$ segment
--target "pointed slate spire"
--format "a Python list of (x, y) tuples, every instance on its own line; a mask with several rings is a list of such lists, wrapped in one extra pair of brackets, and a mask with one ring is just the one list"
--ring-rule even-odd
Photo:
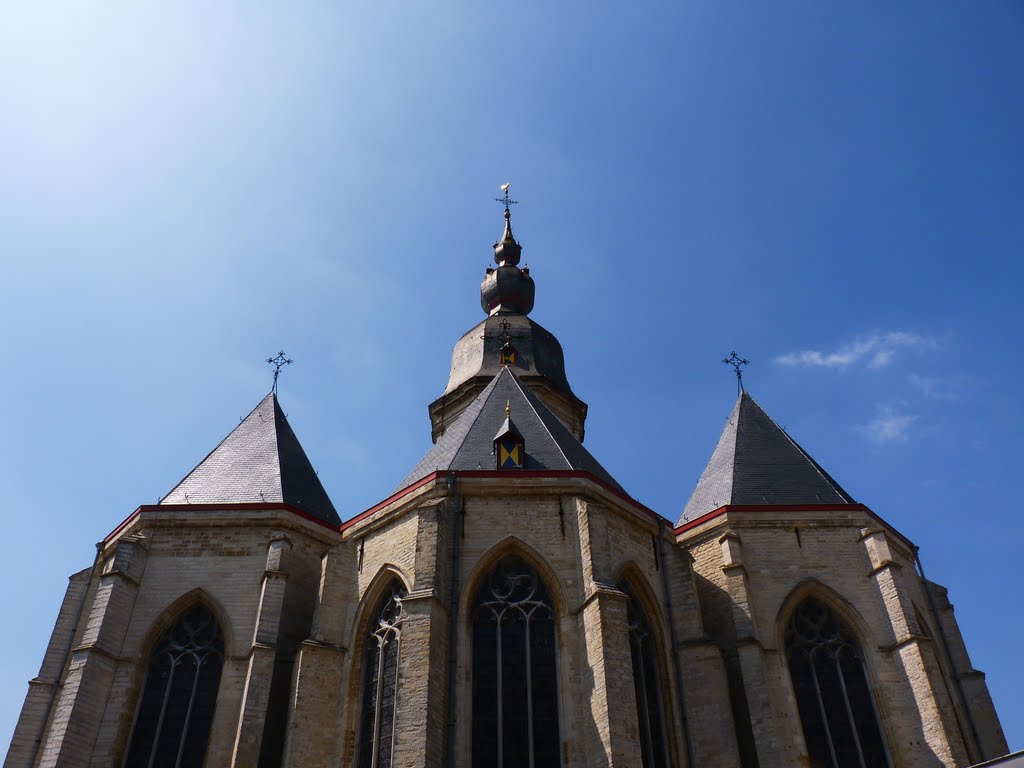
[[(509, 367), (503, 367), (439, 438), (434, 446), (406, 477), (396, 490), (400, 490), (436, 471), (453, 470), (489, 470), (495, 467), (495, 441), (506, 429), (513, 430), (526, 446), (521, 468), (528, 470), (583, 470), (618, 489), (622, 488), (533, 391), (528, 388)], [(511, 420), (507, 408), (515, 412), (515, 424)]]
[(340, 518), (280, 407), (275, 393), (271, 392), (222, 440), (220, 444), (161, 500), (160, 504), (206, 504), (281, 503), (294, 506), (324, 521), (335, 524), (340, 523)]
[(677, 525), (688, 522), (725, 505), (754, 505), (851, 504), (856, 502), (790, 436), (777, 425), (746, 391), (742, 390), (711, 457), (686, 505)]

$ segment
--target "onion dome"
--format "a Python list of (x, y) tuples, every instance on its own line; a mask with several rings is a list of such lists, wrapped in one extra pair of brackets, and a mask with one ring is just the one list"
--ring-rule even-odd
[(511, 228), (509, 210), (506, 206), (505, 213), (505, 226), (502, 238), (494, 246), (494, 260), (498, 265), (497, 269), (489, 268), (481, 285), (481, 307), (488, 315), (501, 314), (528, 314), (534, 308), (535, 286), (528, 269), (520, 269), (518, 266), (523, 248), (515, 241)]

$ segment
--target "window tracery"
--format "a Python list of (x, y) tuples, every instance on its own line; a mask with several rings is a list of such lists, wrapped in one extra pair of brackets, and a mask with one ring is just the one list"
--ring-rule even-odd
[(183, 612), (157, 643), (151, 653), (141, 697), (125, 761), (125, 768), (203, 768), (223, 663), (224, 643), (220, 626), (207, 606), (198, 604)]
[(404, 616), (403, 600), (408, 594), (401, 584), (395, 583), (381, 600), (369, 627), (365, 641), (364, 676), (358, 767), (363, 768), (388, 768), (392, 765), (395, 713), (397, 698), (398, 668), (401, 627)]
[(519, 558), (509, 557), (500, 562), (487, 578), (476, 599), (473, 610), (472, 673), (472, 762), (474, 766), (509, 768), (558, 768), (560, 758), (555, 617), (551, 598), (537, 574)]
[(785, 643), (794, 690), (812, 766), (824, 768), (887, 768), (890, 764), (878, 720), (860, 649), (852, 634), (824, 603), (809, 597), (797, 607), (787, 629)]

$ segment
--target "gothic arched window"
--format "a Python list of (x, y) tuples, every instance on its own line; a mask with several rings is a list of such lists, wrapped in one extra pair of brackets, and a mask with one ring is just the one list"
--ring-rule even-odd
[(852, 634), (824, 604), (809, 597), (798, 606), (787, 629), (785, 643), (794, 690), (812, 768), (885, 768), (890, 765), (878, 720), (860, 649)]
[(498, 564), (482, 585), (473, 607), (472, 666), (472, 764), (478, 768), (516, 768), (521, 765), (536, 768), (559, 768), (560, 758), (555, 619), (552, 601), (542, 581), (526, 563), (516, 557), (507, 557)]
[(403, 600), (408, 593), (401, 584), (395, 583), (381, 599), (369, 625), (365, 640), (364, 673), (358, 768), (391, 768), (392, 762), (395, 715), (397, 694), (399, 650), (402, 620), (404, 616)]
[(663, 768), (668, 765), (667, 748), (665, 737), (664, 714), (657, 651), (652, 634), (650, 622), (636, 594), (627, 584), (623, 583), (617, 587), (627, 595), (627, 617), (635, 694), (643, 764), (644, 768)]
[(125, 762), (125, 768), (203, 768), (223, 663), (224, 643), (220, 627), (209, 608), (200, 603), (184, 611), (157, 643), (151, 653), (145, 681)]

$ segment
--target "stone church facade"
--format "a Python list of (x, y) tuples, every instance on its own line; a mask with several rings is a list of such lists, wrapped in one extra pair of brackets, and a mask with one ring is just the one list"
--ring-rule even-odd
[(696, 488), (678, 520), (669, 519), (634, 500), (582, 445), (587, 408), (566, 380), (561, 347), (555, 337), (530, 318), (535, 287), (507, 222), (480, 290), (485, 319), (456, 343), (448, 387), (429, 407), (434, 446), (393, 493), (370, 509), (342, 523), (272, 393), (158, 504), (141, 506), (99, 543), (92, 566), (72, 575), (40, 671), (30, 686), (4, 766), (292, 766), (486, 766), (615, 766), (951, 768), (971, 765), (1006, 754), (1007, 746), (983, 676), (971, 663), (945, 589), (926, 580), (913, 543), (849, 494), (742, 391)]

